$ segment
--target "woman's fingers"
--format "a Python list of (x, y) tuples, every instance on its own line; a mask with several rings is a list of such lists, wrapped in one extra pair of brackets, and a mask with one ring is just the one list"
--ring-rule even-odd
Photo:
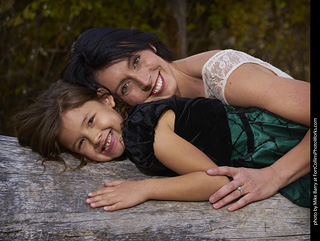
[(222, 166), (220, 167), (212, 168), (208, 170), (207, 169), (207, 174), (214, 176), (227, 176), (231, 177), (235, 176), (238, 172), (238, 169), (236, 168), (226, 166)]
[(241, 193), (237, 190), (235, 190), (228, 195), (224, 197), (224, 198), (213, 204), (213, 208), (218, 209), (233, 201), (238, 198), (241, 197)]
[(231, 205), (228, 207), (228, 211), (234, 211), (239, 209), (256, 200), (254, 200), (254, 195), (251, 193), (247, 193), (249, 194), (245, 195), (236, 202)]
[[(242, 179), (237, 179), (230, 182), (225, 185), (212, 195), (210, 196), (209, 200), (211, 203), (215, 203), (221, 199), (225, 197), (227, 196), (227, 200), (230, 200), (232, 201), (236, 198), (232, 198), (234, 197), (238, 198), (240, 193), (241, 192), (237, 190), (237, 188), (243, 186), (244, 182)], [(232, 193), (230, 198), (227, 195), (231, 193)], [(224, 206), (220, 204), (219, 206), (221, 207)], [(226, 204), (224, 199), (223, 203)], [(242, 191), (244, 195), (244, 190), (242, 190)], [(236, 191), (238, 192), (233, 192)]]
[(279, 189), (277, 182), (277, 180), (274, 181), (273, 171), (270, 167), (261, 169), (242, 168), (224, 167), (217, 167), (219, 168), (214, 168), (207, 171), (208, 175), (226, 175), (233, 178), (232, 181), (225, 185), (212, 195), (210, 196), (209, 201), (213, 204), (213, 208), (217, 209), (222, 207), (234, 201), (239, 198), (239, 200), (229, 206), (228, 209), (229, 211), (233, 211), (238, 209), (252, 202), (264, 199), (271, 196), (276, 193)]

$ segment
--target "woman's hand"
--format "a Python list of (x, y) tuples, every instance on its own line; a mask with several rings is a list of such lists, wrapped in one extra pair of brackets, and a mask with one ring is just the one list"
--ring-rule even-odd
[(105, 188), (89, 193), (88, 195), (90, 198), (86, 200), (87, 205), (88, 203), (92, 208), (101, 207), (103, 206), (105, 211), (113, 211), (117, 210), (131, 207), (136, 205), (142, 203), (148, 199), (142, 183), (142, 181), (114, 181), (112, 182), (104, 182)]
[[(234, 180), (225, 185), (212, 195), (210, 196), (209, 201), (213, 204), (213, 208), (218, 209), (235, 200), (240, 198), (238, 201), (230, 205), (228, 208), (229, 211), (234, 211), (252, 202), (264, 199), (269, 197), (277, 193), (281, 186), (280, 181), (272, 167), (262, 168), (264, 169), (238, 168), (224, 166), (222, 167), (212, 168), (207, 171), (207, 174), (214, 176), (226, 175), (233, 178)], [(238, 188), (241, 187), (242, 193)]]

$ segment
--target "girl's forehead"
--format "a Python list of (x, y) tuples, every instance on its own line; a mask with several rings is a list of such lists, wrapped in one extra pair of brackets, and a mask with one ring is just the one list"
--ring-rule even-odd
[(61, 116), (63, 117), (67, 116), (80, 115), (87, 113), (89, 110), (93, 110), (102, 105), (102, 103), (98, 100), (92, 100), (85, 102), (83, 105), (73, 108), (67, 110), (63, 112)]

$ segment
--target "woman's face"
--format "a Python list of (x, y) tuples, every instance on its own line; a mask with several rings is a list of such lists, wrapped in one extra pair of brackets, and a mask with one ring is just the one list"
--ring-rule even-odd
[(69, 110), (61, 114), (62, 126), (58, 139), (59, 143), (65, 148), (71, 151), (85, 156), (95, 161), (109, 161), (122, 155), (125, 148), (122, 139), (122, 130), (121, 125), (123, 120), (116, 110), (113, 109), (114, 103), (112, 96), (104, 97), (101, 102), (97, 100), (89, 101), (84, 104), (81, 107)]
[(130, 58), (122, 60), (96, 73), (96, 77), (99, 83), (105, 86), (110, 90), (112, 94), (117, 95), (127, 103), (133, 106), (145, 102), (171, 97), (177, 92), (177, 84), (173, 73), (169, 63), (167, 62), (150, 50), (144, 50), (138, 52)]

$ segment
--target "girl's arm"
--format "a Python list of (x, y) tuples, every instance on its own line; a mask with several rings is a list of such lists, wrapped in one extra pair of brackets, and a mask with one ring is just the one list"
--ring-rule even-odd
[(106, 187), (97, 191), (88, 194), (89, 198), (85, 202), (94, 208), (103, 206), (105, 211), (113, 211), (131, 207), (139, 204), (151, 199), (158, 200), (192, 201), (203, 201), (208, 200), (211, 193), (216, 191), (229, 181), (226, 177), (213, 177), (208, 175), (204, 172), (193, 172), (180, 176), (167, 178), (151, 179), (147, 179), (139, 181), (127, 181), (127, 180), (108, 182), (104, 183)]
[(217, 176), (213, 177), (206, 174), (207, 168), (217, 167), (204, 153), (188, 142), (178, 136), (173, 132), (175, 115), (171, 110), (167, 110), (159, 120), (156, 130), (154, 145), (155, 154), (159, 161), (170, 169), (181, 175), (176, 177), (153, 179), (149, 179), (138, 181), (117, 181), (105, 183), (106, 188), (90, 193), (86, 202), (92, 207), (99, 207), (104, 206), (104, 210), (112, 211), (133, 206), (143, 202), (149, 199), (164, 200), (199, 201), (208, 200), (210, 195), (221, 187), (229, 182), (228, 178), (224, 176)]

